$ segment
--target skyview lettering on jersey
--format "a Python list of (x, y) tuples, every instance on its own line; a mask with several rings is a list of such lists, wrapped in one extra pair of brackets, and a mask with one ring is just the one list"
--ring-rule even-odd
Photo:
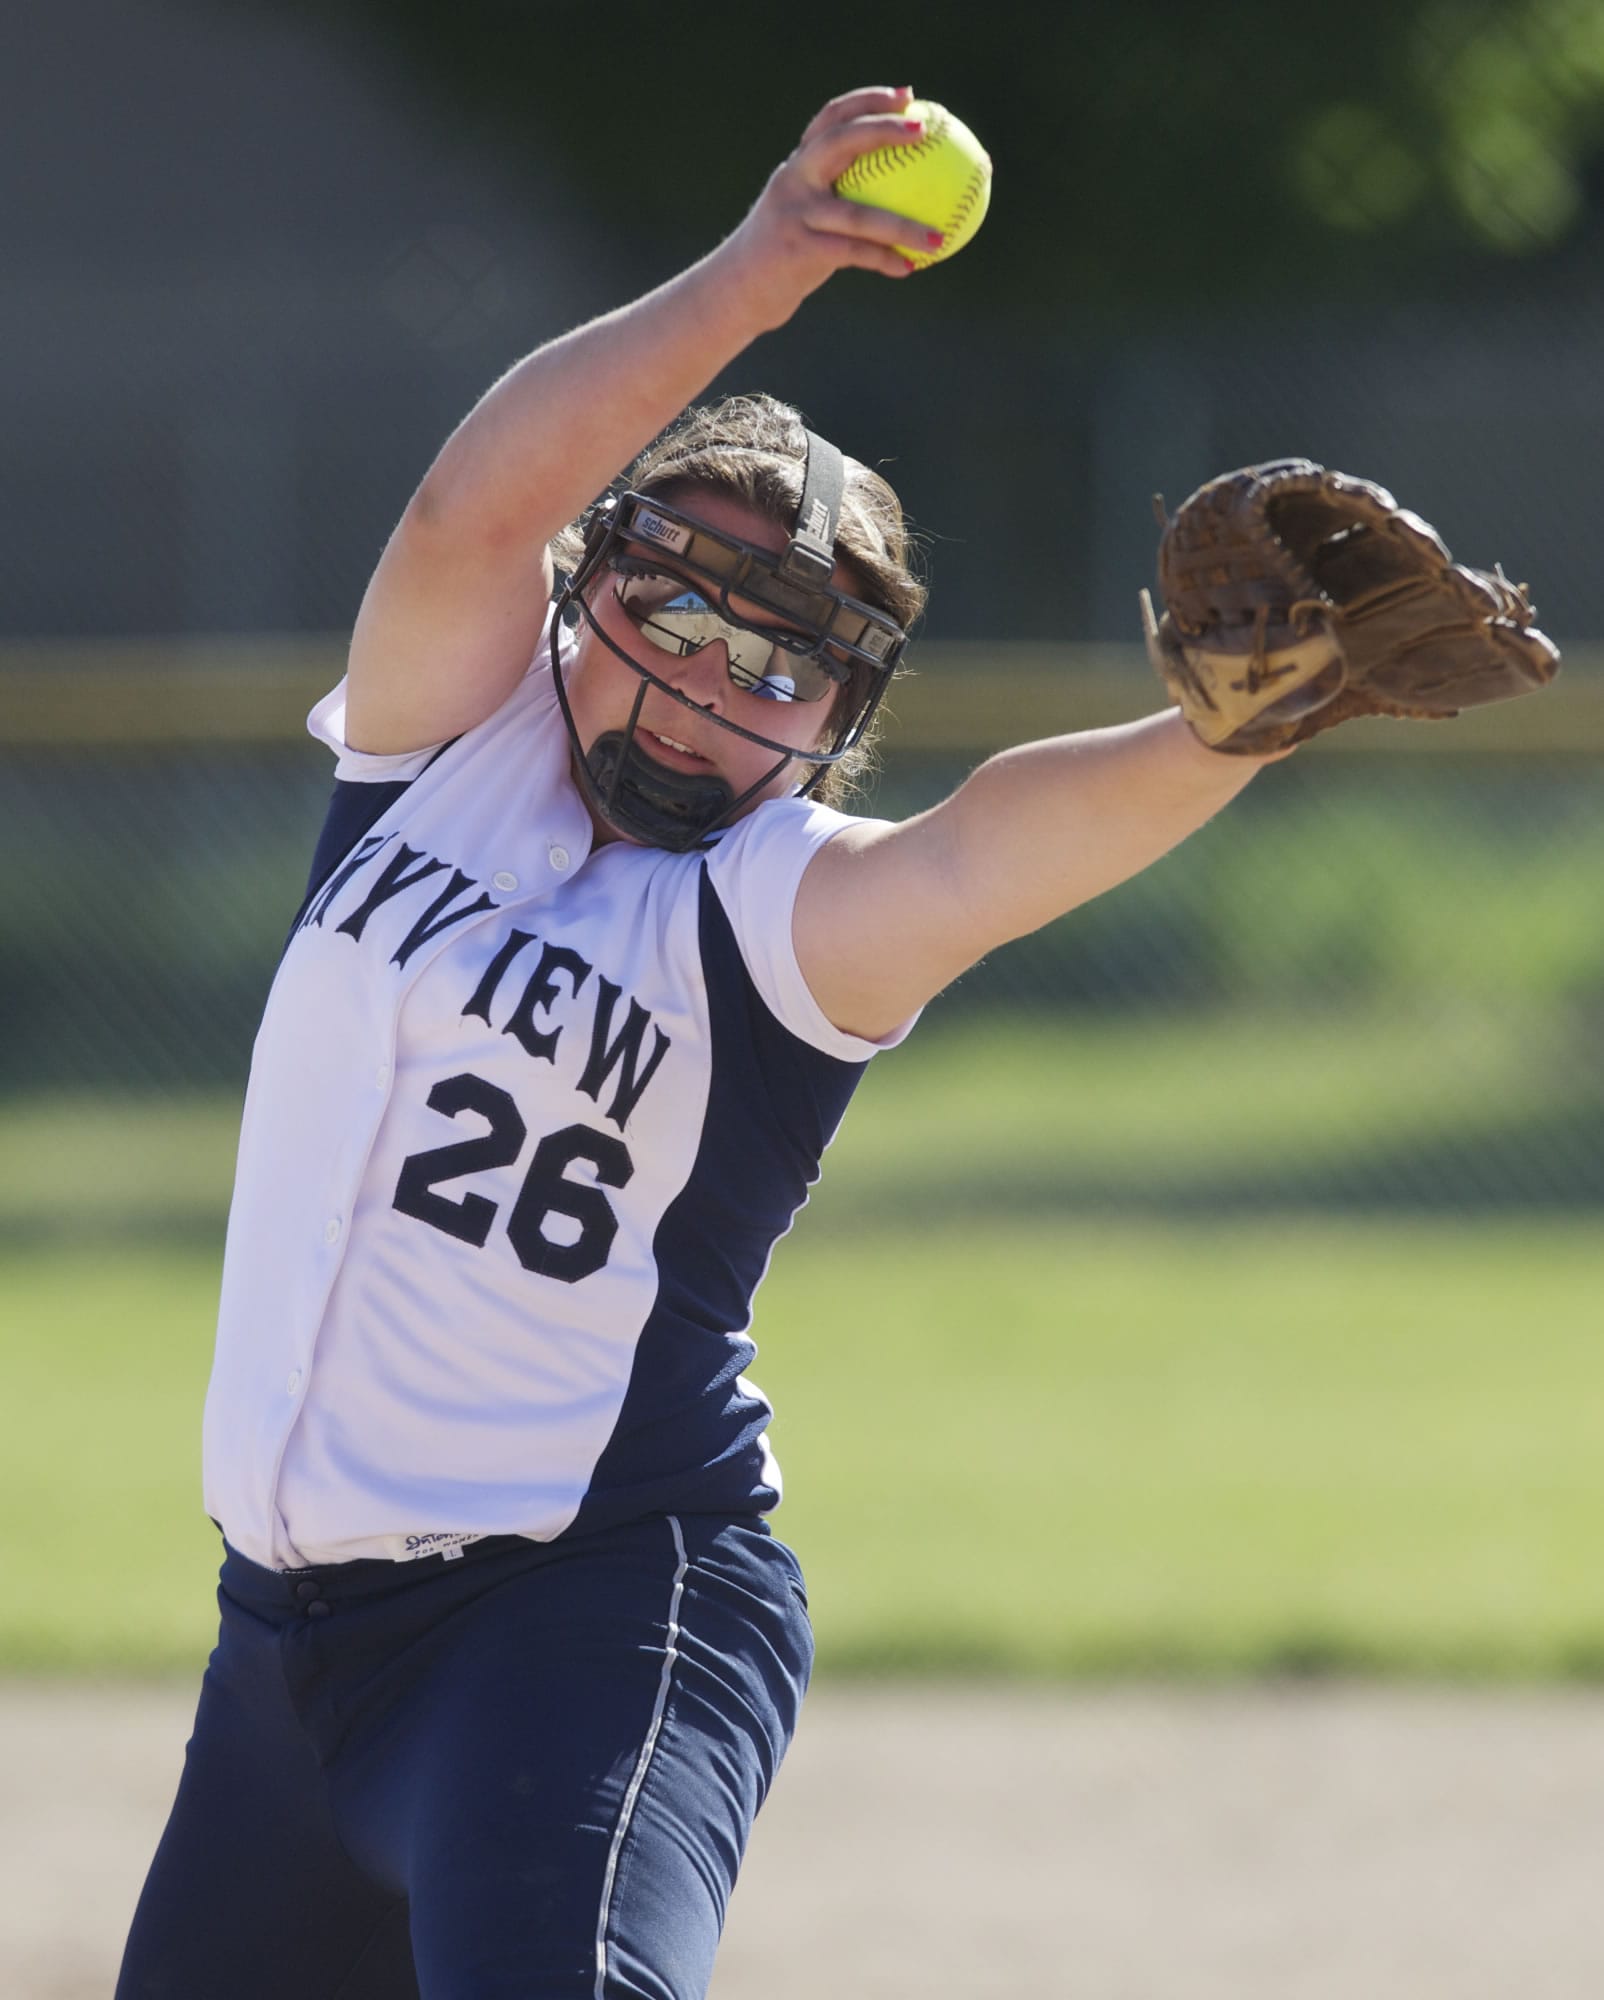
[[(603, 1113), (622, 1131), (671, 1047), (671, 1039), (637, 998), (629, 995), (623, 1020), (614, 1028), (623, 989), (572, 948), (516, 928), (511, 930), (460, 1010), (496, 1027), (492, 1007), (514, 991), (506, 976), (532, 945), (541, 947), (533, 966), (520, 967), (523, 985), (499, 1024), (531, 1058), (554, 1063), (560, 1039), (571, 1025), (584, 1029), (588, 1010), (589, 1051), (576, 1087), (600, 1106), (606, 1085), (614, 1085)], [(375, 914), (393, 903), (409, 925), (390, 953), (390, 962), (403, 969), (418, 947), (460, 922), (502, 906), (490, 895), (459, 867), (410, 846), (396, 832), (366, 836), (309, 905), (296, 929), (326, 928), (336, 902), (361, 874), (367, 877), (345, 901), (351, 905), (332, 929), (361, 943)], [(420, 911), (416, 893), (427, 883), (436, 885), (432, 897)], [(385, 944), (400, 924), (379, 924), (375, 936)], [(584, 1006), (577, 1004), (594, 972), (595, 983)], [(449, 879), (441, 889), (436, 879), (449, 868)], [(375, 874), (371, 866), (393, 846)]]

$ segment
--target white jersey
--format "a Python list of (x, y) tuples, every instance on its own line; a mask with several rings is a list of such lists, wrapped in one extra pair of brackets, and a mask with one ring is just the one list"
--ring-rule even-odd
[(205, 1506), (234, 1548), (267, 1567), (432, 1553), (487, 1534), (560, 1535), (659, 1511), (764, 1511), (778, 1503), (781, 1479), (764, 1437), (770, 1406), (746, 1376), (752, 1299), (875, 1046), (834, 1029), (812, 999), (794, 955), (790, 920), (802, 871), (845, 816), (798, 798), (767, 802), (696, 854), (592, 842), (543, 645), (531, 671), (494, 717), (439, 750), (392, 758), (345, 750), (343, 687), (315, 707), (308, 726), (339, 754), (331, 817), (257, 1037), (245, 1108), (204, 1434)]

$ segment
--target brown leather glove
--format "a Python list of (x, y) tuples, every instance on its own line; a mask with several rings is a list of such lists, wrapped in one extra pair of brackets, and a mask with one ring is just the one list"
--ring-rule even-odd
[(1224, 753), (1261, 755), (1291, 746), (1354, 716), (1445, 718), (1467, 707), (1516, 697), (1547, 685), (1559, 668), (1559, 651), (1536, 626), (1524, 585), (1454, 563), (1436, 531), (1378, 486), (1298, 458), (1228, 472), (1197, 489), (1164, 525), (1157, 576), (1167, 610), (1157, 619), (1147, 591), (1140, 593), (1143, 625), (1152, 664), (1201, 742)]

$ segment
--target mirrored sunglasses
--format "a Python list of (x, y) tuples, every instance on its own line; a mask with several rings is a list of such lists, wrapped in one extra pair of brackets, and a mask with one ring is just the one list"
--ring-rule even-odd
[(737, 687), (766, 699), (810, 703), (832, 696), (849, 676), (846, 662), (820, 652), (821, 641), (814, 635), (785, 629), (758, 628), (738, 622), (686, 578), (621, 555), (612, 557), (608, 566), (616, 575), (615, 594), (626, 615), (656, 649), (673, 656), (686, 657), (717, 641), (725, 645), (730, 679)]

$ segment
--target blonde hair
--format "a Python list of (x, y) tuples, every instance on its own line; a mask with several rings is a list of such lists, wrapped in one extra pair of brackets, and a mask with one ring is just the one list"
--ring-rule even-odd
[[(625, 475), (628, 490), (677, 497), (694, 515), (694, 490), (720, 492), (789, 531), (800, 507), (807, 450), (807, 426), (795, 407), (766, 395), (733, 395), (711, 405), (693, 407), (644, 451)], [(838, 557), (852, 574), (852, 593), (892, 616), (906, 631), (923, 611), (928, 591), (914, 567), (917, 550), (897, 496), (884, 477), (849, 457), (836, 544)], [(859, 743), (824, 775), (814, 793), (827, 804), (841, 805), (873, 769), (879, 710)], [(574, 569), (582, 548), (581, 524), (573, 523), (553, 541), (553, 557), (559, 569)], [(866, 669), (849, 680), (840, 702), (856, 709), (865, 694)]]

